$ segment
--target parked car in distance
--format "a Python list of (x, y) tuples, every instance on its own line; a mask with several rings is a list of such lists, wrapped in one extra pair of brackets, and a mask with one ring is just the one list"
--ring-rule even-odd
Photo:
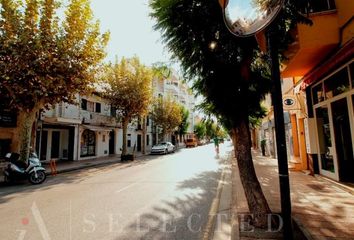
[(175, 146), (170, 142), (162, 142), (158, 144), (153, 146), (151, 150), (151, 154), (167, 154), (173, 152), (175, 152)]
[(194, 138), (190, 138), (186, 139), (186, 145), (187, 149), (189, 147), (197, 147), (198, 145), (198, 143), (196, 139)]

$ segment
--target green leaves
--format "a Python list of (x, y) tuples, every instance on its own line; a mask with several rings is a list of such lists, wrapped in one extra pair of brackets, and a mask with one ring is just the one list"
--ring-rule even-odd
[(85, 92), (93, 81), (100, 62), (105, 57), (105, 47), (109, 37), (109, 33), (101, 34), (99, 30), (99, 24), (94, 21), (88, 0), (70, 0), (65, 18), (60, 26), (58, 14), (60, 3), (55, 0), (27, 0), (23, 2), (19, 0), (1, 0), (0, 11), (0, 98), (12, 103), (11, 108), (30, 110), (39, 104), (43, 107), (49, 104), (54, 104), (61, 101), (73, 101), (77, 92)]
[(119, 62), (105, 66), (104, 72), (101, 77), (104, 88), (103, 95), (108, 98), (112, 106), (116, 108), (122, 117), (130, 119), (140, 116), (145, 115), (147, 112), (152, 99), (152, 79), (153, 75), (151, 69), (140, 63), (138, 57), (127, 59), (124, 58)]
[(156, 100), (155, 98), (152, 108), (152, 113), (151, 111), (152, 118), (155, 124), (161, 128), (162, 128), (163, 133), (170, 133), (176, 129), (182, 122), (183, 118), (182, 120), (183, 114), (182, 109), (179, 104), (170, 98), (157, 98)]

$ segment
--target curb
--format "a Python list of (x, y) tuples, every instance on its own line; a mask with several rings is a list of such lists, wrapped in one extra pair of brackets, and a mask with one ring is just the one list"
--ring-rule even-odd
[[(76, 171), (89, 168), (98, 167), (104, 166), (111, 165), (119, 163), (122, 163), (119, 161), (114, 161), (110, 162), (106, 162), (102, 163), (84, 165), (71, 168), (59, 170), (57, 170), (57, 174), (65, 173), (70, 172)], [(52, 176), (51, 172), (49, 171), (45, 173), (48, 176)]]
[[(95, 163), (84, 165), (85, 164), (67, 169), (57, 170), (57, 174), (66, 173), (80, 170), (90, 168), (106, 166), (111, 165), (118, 164), (122, 164), (126, 162), (127, 161), (122, 162), (119, 157), (115, 160), (111, 160), (106, 162)], [(50, 171), (46, 171), (46, 175), (48, 176), (52, 176), (51, 172)], [(139, 156), (134, 157), (136, 158), (140, 158), (145, 156), (146, 155), (143, 155)], [(134, 161), (130, 161), (132, 162), (136, 161), (135, 159)]]
[(209, 240), (213, 239), (214, 234), (214, 230), (216, 222), (216, 219), (219, 208), (222, 190), (224, 185), (224, 182), (226, 174), (226, 168), (224, 168), (221, 174), (221, 176), (218, 184), (217, 191), (216, 195), (213, 200), (211, 206), (208, 216), (209, 216), (208, 221), (205, 228), (202, 240)]
[[(222, 172), (218, 183), (216, 194), (212, 202), (209, 212), (208, 217), (209, 215), (208, 220), (203, 232), (202, 240), (211, 240), (214, 238), (216, 223), (216, 219), (219, 211), (222, 194), (228, 169), (227, 165), (222, 168)], [(225, 159), (229, 160), (231, 155), (229, 154), (231, 153), (228, 153), (224, 155)]]

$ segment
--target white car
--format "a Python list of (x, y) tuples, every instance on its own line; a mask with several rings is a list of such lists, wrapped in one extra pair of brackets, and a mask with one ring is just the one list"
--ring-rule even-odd
[(151, 154), (167, 154), (175, 151), (175, 147), (172, 143), (168, 142), (162, 142), (158, 144), (153, 146), (151, 150)]

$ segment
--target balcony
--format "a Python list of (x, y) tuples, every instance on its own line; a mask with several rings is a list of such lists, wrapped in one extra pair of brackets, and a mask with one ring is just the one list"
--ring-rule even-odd
[(121, 124), (116, 121), (118, 120), (114, 117), (109, 116), (96, 113), (87, 111), (81, 111), (81, 116), (82, 122), (83, 124), (87, 124), (105, 126), (117, 127), (121, 127)]
[(285, 55), (288, 59), (288, 60), (282, 63), (282, 78), (291, 77), (303, 76), (317, 65), (334, 49), (338, 46), (340, 39), (337, 10), (326, 9), (326, 11), (321, 11), (308, 14), (313, 23), (312, 27), (311, 25), (299, 24), (293, 31), (292, 33), (295, 40), (289, 47)]

